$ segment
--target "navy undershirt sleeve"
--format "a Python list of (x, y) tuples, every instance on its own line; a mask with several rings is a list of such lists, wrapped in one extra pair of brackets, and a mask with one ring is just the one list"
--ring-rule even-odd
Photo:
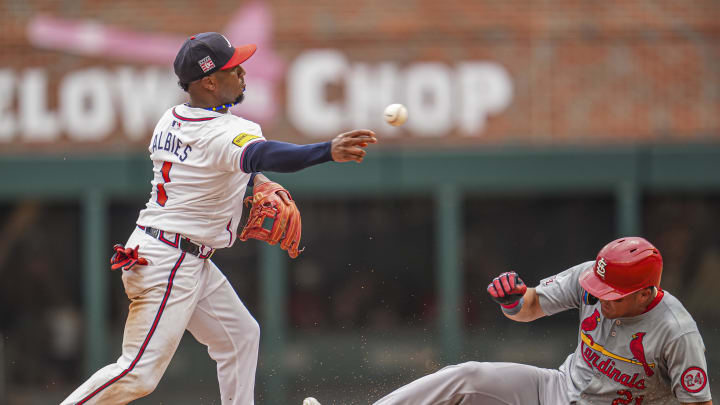
[(332, 161), (330, 141), (326, 142), (304, 145), (299, 145), (276, 141), (265, 141), (251, 144), (246, 147), (245, 154), (241, 162), (241, 168), (243, 172), (248, 173), (265, 171), (280, 172), (295, 172), (310, 166), (330, 161)]

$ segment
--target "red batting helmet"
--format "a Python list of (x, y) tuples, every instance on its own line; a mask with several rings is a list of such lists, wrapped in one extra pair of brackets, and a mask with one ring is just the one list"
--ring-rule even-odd
[(615, 300), (623, 297), (650, 286), (659, 287), (663, 264), (659, 250), (646, 240), (640, 237), (624, 237), (611, 242), (601, 249), (592, 268), (587, 270), (581, 274), (579, 281), (582, 287), (592, 295), (603, 300)]

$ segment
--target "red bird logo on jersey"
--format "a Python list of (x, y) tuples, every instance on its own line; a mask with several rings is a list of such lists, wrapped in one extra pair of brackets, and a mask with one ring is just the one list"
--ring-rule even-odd
[(629, 345), (630, 350), (634, 357), (638, 362), (642, 364), (644, 371), (647, 376), (652, 376), (654, 373), (650, 366), (646, 360), (644, 351), (643, 338), (646, 334), (645, 332), (640, 332), (633, 335)]
[(588, 317), (582, 321), (581, 326), (581, 330), (588, 332), (593, 330), (597, 328), (600, 317), (599, 311), (596, 308), (593, 313)]
[[(596, 308), (593, 313), (582, 321), (580, 327), (583, 332), (588, 332), (596, 329), (600, 320), (600, 316), (599, 312)], [(593, 342), (592, 336), (585, 334), (591, 340), (589, 341)]]

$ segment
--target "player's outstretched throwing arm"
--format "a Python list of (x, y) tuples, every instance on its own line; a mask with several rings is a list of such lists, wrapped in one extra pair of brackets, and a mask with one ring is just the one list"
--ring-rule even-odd
[(546, 316), (541, 307), (539, 301), (538, 296), (534, 288), (528, 288), (519, 276), (514, 272), (505, 272), (494, 278), (492, 282), (488, 285), (487, 290), (493, 300), (500, 305), (505, 316), (513, 320), (521, 322), (529, 322), (537, 319)]
[[(370, 143), (377, 143), (373, 132), (368, 130), (356, 130), (346, 133), (340, 134), (331, 141), (307, 145), (302, 145), (273, 141), (259, 141), (247, 146), (241, 161), (241, 169), (247, 173), (253, 173), (249, 185), (254, 187), (252, 196), (245, 199), (246, 205), (251, 206), (247, 222), (239, 235), (239, 239), (244, 241), (251, 237), (273, 245), (277, 244), (293, 258), (297, 257), (302, 250), (299, 247), (302, 227), (300, 214), (289, 192), (280, 185), (270, 181), (260, 171), (293, 172), (317, 164), (329, 161), (344, 162), (351, 161), (362, 162), (366, 152), (364, 148)], [(271, 229), (262, 227), (266, 219), (272, 219)]]
[(365, 147), (369, 144), (378, 142), (373, 131), (367, 130), (354, 130), (339, 135), (330, 141), (306, 145), (299, 145), (276, 141), (262, 141), (248, 145), (241, 163), (242, 170), (247, 173), (252, 173), (264, 171), (283, 172), (294, 172), (318, 164), (330, 161), (343, 162), (355, 161), (362, 162), (366, 154)]

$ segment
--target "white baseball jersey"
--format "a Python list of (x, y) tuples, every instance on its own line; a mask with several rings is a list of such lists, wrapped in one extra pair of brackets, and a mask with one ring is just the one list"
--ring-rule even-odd
[(590, 261), (571, 268), (555, 276), (543, 280), (536, 289), (541, 307), (546, 314), (550, 315), (572, 308), (580, 308), (580, 327), (576, 351), (567, 357), (560, 370), (565, 375), (570, 403), (582, 404), (672, 404), (678, 400), (682, 402), (696, 402), (709, 401), (711, 397), (708, 379), (704, 345), (696, 324), (689, 313), (675, 297), (665, 291), (661, 291), (645, 313), (630, 318), (607, 319), (602, 314), (600, 304), (588, 305), (582, 302), (583, 290), (578, 281), (580, 274), (593, 266), (594, 262)]
[(242, 200), (250, 174), (241, 172), (241, 164), (247, 145), (264, 139), (257, 124), (232, 115), (179, 105), (167, 111), (156, 126), (149, 148), (154, 167), (151, 198), (139, 215), (138, 225), (163, 230), (153, 235), (136, 226), (125, 245), (137, 248), (139, 256), (148, 262), (121, 273), (126, 293), (131, 302), (123, 336), (122, 354), (115, 363), (103, 367), (72, 393), (62, 405), (124, 404), (146, 395), (154, 390), (171, 360), (185, 331), (189, 331), (201, 343), (207, 346), (210, 356), (216, 361), (221, 404), (226, 405), (252, 405), (254, 400), (254, 382), (259, 346), (259, 327), (219, 268), (208, 257), (208, 251), (188, 252), (178, 245), (180, 234), (206, 247), (217, 248), (231, 246), (236, 238), (236, 231), (242, 212)]
[(193, 241), (206, 247), (219, 248), (232, 246), (235, 240), (243, 206), (242, 201), (250, 175), (241, 171), (241, 162), (248, 145), (264, 140), (260, 125), (229, 113), (212, 112), (201, 108), (193, 108), (183, 104), (171, 108), (160, 119), (153, 133), (149, 148), (154, 166), (154, 174), (150, 199), (139, 215), (138, 224), (155, 228), (168, 232), (182, 234)]

